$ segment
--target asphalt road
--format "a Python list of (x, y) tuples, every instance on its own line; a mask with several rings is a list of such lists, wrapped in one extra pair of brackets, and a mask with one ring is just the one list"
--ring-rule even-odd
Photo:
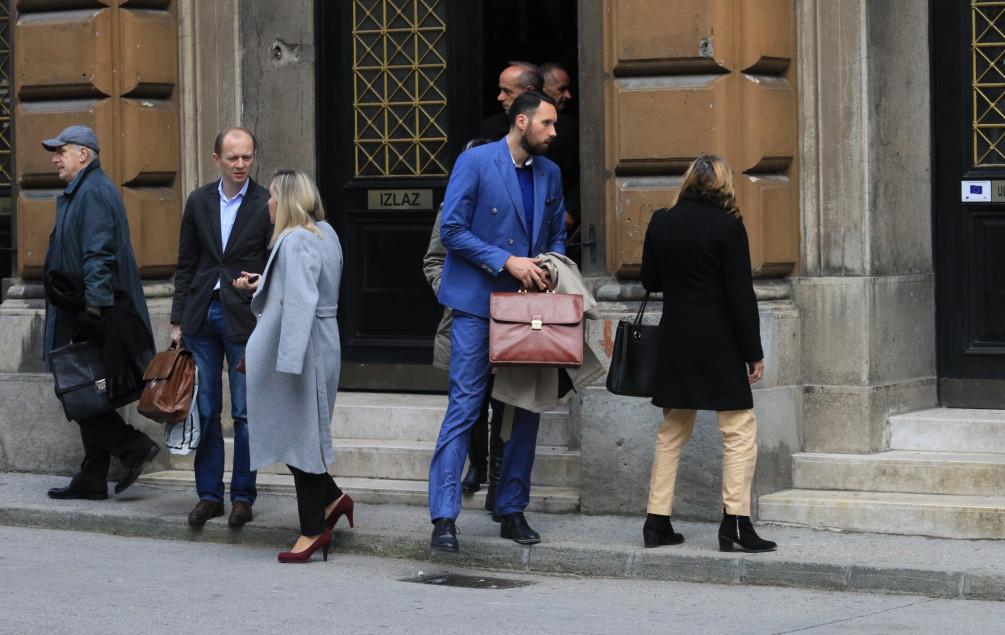
[[(227, 633), (512, 633), (793, 633), (956, 633), (997, 632), (1005, 618), (1005, 603), (943, 600), (904, 596), (819, 592), (763, 587), (744, 587), (628, 580), (572, 578), (448, 569), (404, 561), (332, 554), (326, 564), (316, 557), (307, 565), (278, 565), (274, 550), (242, 546), (117, 537), (97, 534), (1, 527), (0, 532), (0, 634)], [(406, 582), (401, 579), (446, 573), (491, 577), (529, 582), (527, 586), (505, 589), (464, 588)]]

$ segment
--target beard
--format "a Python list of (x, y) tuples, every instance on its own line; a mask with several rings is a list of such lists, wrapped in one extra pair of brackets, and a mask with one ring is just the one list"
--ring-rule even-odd
[(534, 156), (546, 154), (548, 150), (548, 143), (544, 142), (534, 143), (529, 139), (529, 132), (524, 132), (521, 136), (520, 142), (521, 146), (529, 155)]

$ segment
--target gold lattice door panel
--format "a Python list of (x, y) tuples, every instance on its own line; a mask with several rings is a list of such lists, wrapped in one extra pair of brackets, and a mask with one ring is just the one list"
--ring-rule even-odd
[[(605, 96), (608, 119), (605, 144), (610, 177), (607, 184), (607, 264), (610, 271), (626, 278), (638, 275), (645, 229), (654, 210), (672, 205), (685, 168), (700, 153), (722, 154), (733, 165), (738, 201), (750, 239), (752, 264), (757, 277), (772, 277), (790, 274), (798, 262), (798, 133), (795, 76), (795, 0), (606, 0), (607, 68), (610, 74)], [(673, 16), (690, 16), (680, 21)]]
[(354, 176), (359, 177), (396, 178), (407, 177), (439, 177), (447, 175), (447, 45), (446, 2), (439, 0), (352, 0), (352, 76), (354, 119)]
[(174, 271), (180, 218), (180, 139), (178, 105), (177, 20), (174, 0), (62, 0), (58, 2), (18, 0), (14, 25), (15, 117), (19, 147), (15, 178), (20, 188), (16, 205), (18, 268), (20, 276), (34, 279), (40, 275), (55, 210), (55, 198), (65, 185), (58, 180), (49, 155), (38, 141), (51, 137), (70, 124), (83, 124), (92, 127), (99, 137), (102, 168), (119, 187), (127, 210), (132, 244), (144, 277), (167, 277)]
[(13, 182), (12, 167), (12, 119), (11, 78), (10, 74), (11, 66), (11, 46), (12, 40), (10, 26), (10, 5), (9, 1), (0, 1), (0, 191), (9, 191)]
[(1005, 5), (1000, 1), (974, 1), (972, 5), (972, 87), (973, 117), (973, 167), (1005, 167), (1005, 76)]

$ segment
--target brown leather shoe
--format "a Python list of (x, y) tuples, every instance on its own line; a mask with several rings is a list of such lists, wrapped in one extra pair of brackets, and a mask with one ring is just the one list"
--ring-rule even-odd
[(190, 526), (197, 527), (202, 527), (211, 518), (222, 516), (224, 513), (224, 507), (222, 502), (205, 500), (200, 500), (188, 515), (188, 522)]
[(252, 505), (244, 501), (234, 501), (232, 504), (232, 509), (227, 523), (234, 528), (239, 528), (254, 519), (253, 516)]

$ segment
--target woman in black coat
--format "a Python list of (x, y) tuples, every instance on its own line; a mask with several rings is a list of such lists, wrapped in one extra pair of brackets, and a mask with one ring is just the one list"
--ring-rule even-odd
[(643, 531), (645, 547), (682, 543), (684, 537), (673, 531), (670, 516), (680, 452), (692, 433), (697, 410), (716, 410), (724, 445), (722, 490), (724, 513), (719, 535), (720, 550), (771, 551), (776, 545), (757, 536), (750, 520), (750, 489), (756, 463), (756, 424), (750, 385), (761, 379), (764, 371), (757, 302), (753, 289), (747, 234), (735, 202), (731, 171), (725, 160), (711, 154), (696, 158), (685, 174), (675, 207), (656, 211), (649, 224), (644, 245), (641, 278), (646, 290), (663, 293), (659, 356), (652, 403), (664, 409), (664, 421), (657, 435), (646, 520)]

